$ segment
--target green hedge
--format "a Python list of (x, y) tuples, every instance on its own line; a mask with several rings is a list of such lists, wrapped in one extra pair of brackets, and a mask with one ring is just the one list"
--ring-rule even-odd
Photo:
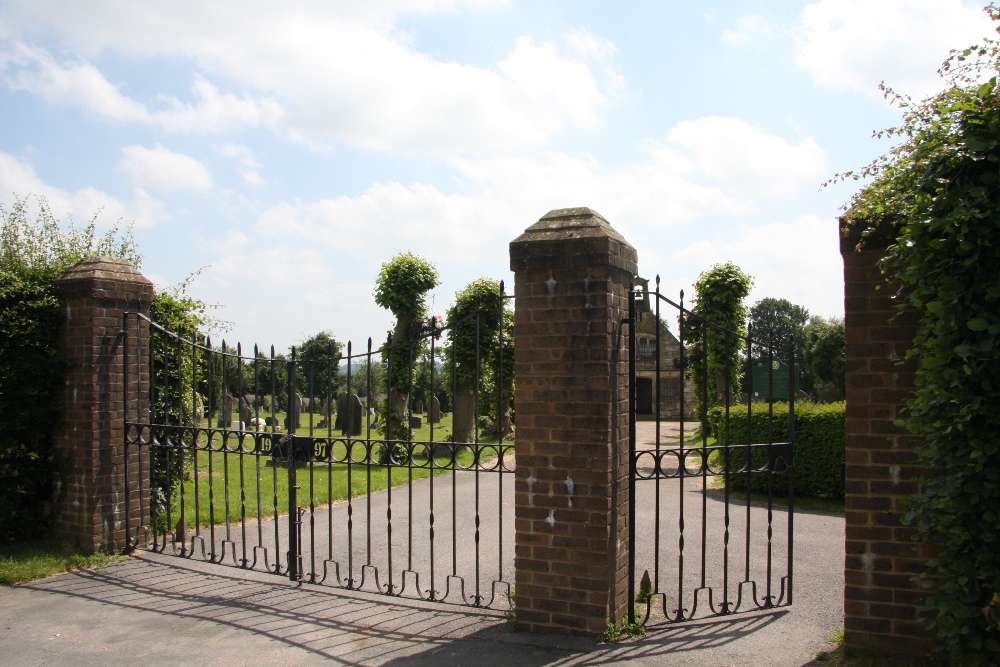
[[(845, 460), (846, 424), (845, 402), (825, 404), (804, 402), (795, 404), (795, 495), (834, 498), (844, 497), (841, 482), (842, 466)], [(767, 443), (770, 428), (773, 432), (775, 441), (782, 442), (787, 440), (788, 424), (788, 403), (775, 403), (773, 409), (773, 424), (771, 424), (766, 404), (753, 405), (751, 443)], [(732, 406), (729, 412), (729, 443), (733, 445), (747, 444), (747, 406)], [(718, 444), (724, 445), (723, 409), (716, 407), (711, 410), (712, 433), (718, 434)], [(767, 491), (768, 480), (766, 475), (751, 475), (751, 491)], [(788, 487), (788, 476), (783, 474), (774, 476), (774, 493), (786, 494)], [(742, 469), (744, 452), (737, 447), (730, 454), (731, 468)], [(732, 479), (732, 488), (745, 488), (745, 474)], [(762, 448), (754, 454), (756, 466), (763, 465), (766, 452)]]
[(63, 321), (61, 308), (52, 281), (44, 276), (24, 276), (0, 269), (0, 540), (40, 538), (47, 533), (53, 503), (57, 500), (54, 491), (66, 485), (57, 483), (65, 472), (64, 462), (57, 461), (52, 445), (52, 432), (60, 416), (59, 392), (66, 363), (59, 355), (58, 348)]

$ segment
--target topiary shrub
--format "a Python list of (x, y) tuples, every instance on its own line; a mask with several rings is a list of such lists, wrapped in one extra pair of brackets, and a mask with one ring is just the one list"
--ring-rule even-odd
[[(843, 498), (842, 467), (845, 461), (846, 423), (846, 408), (843, 402), (824, 404), (804, 402), (795, 405), (794, 473), (796, 495), (831, 498)], [(766, 443), (771, 432), (775, 441), (782, 442), (788, 438), (788, 403), (775, 403), (770, 416), (766, 404), (754, 405), (748, 421), (746, 405), (734, 406), (729, 408), (728, 441), (733, 447), (730, 452), (730, 469), (742, 469), (746, 454), (740, 446), (748, 443)], [(773, 493), (788, 494), (788, 476), (784, 474), (775, 475), (770, 482), (768, 476), (750, 474), (750, 490), (767, 493), (769, 483), (773, 483)], [(709, 415), (720, 444), (727, 444), (723, 441), (725, 430), (723, 408), (715, 407)], [(746, 489), (746, 475), (737, 475), (727, 479), (732, 488)], [(766, 451), (761, 447), (754, 452), (754, 467), (761, 467), (766, 461)], [(718, 454), (713, 463), (719, 465)]]

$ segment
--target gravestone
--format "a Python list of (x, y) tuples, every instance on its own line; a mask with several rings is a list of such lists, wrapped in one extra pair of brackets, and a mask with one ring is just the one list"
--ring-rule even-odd
[(248, 401), (246, 396), (239, 398), (239, 407), (240, 421), (245, 425), (249, 425), (254, 417), (255, 415), (252, 402)]
[(422, 421), (421, 417), (417, 416), (409, 416), (409, 424), (411, 429), (419, 429), (422, 425)]
[(200, 425), (205, 417), (205, 404), (204, 399), (201, 394), (196, 393), (194, 401), (194, 421), (195, 425)]
[(272, 427), (278, 427), (278, 418), (269, 416), (264, 418), (265, 426)]
[(346, 419), (347, 408), (347, 394), (340, 394), (336, 399), (336, 406), (337, 406), (335, 422), (334, 424), (335, 428), (343, 432), (345, 428), (344, 420)]
[(233, 420), (232, 417), (234, 404), (236, 403), (235, 398), (227, 393), (221, 397), (218, 413), (217, 427), (222, 428), (229, 428)]
[(362, 426), (364, 415), (364, 407), (360, 397), (356, 394), (351, 394), (345, 401), (345, 414), (343, 418), (343, 423), (348, 427), (342, 432), (346, 435), (360, 435), (362, 432)]
[(308, 398), (301, 398), (301, 411), (307, 413), (312, 411), (312, 399)]
[(435, 396), (431, 398), (427, 420), (429, 424), (435, 424), (440, 422), (440, 403), (438, 398)]
[(418, 400), (414, 404), (413, 412), (419, 414), (424, 414), (424, 405), (422, 401)]

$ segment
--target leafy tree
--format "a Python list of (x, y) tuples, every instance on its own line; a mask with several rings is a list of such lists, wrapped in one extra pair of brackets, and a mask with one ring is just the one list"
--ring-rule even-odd
[(405, 419), (409, 402), (410, 376), (413, 360), (419, 355), (421, 320), (426, 314), (426, 294), (440, 283), (437, 270), (427, 261), (408, 252), (396, 255), (382, 266), (376, 281), (374, 297), (377, 304), (393, 313), (396, 318), (396, 325), (390, 334), (385, 356), (389, 394), (386, 409), (386, 435), (391, 438), (405, 439), (409, 433)]
[(504, 298), (500, 281), (479, 277), (456, 294), (456, 303), (449, 315), (449, 333), (451, 348), (450, 374), (454, 382), (454, 408), (453, 431), (455, 442), (470, 442), (474, 440), (476, 414), (489, 415), (504, 433), (509, 425), (504, 423), (513, 384), (513, 315)]
[(688, 371), (696, 384), (699, 416), (704, 430), (709, 428), (708, 409), (715, 405), (724, 405), (733, 387), (738, 387), (741, 375), (740, 353), (746, 333), (747, 310), (744, 302), (754, 281), (735, 264), (728, 262), (716, 265), (701, 274), (694, 287), (696, 292), (692, 307), (692, 315), (685, 320), (685, 338), (687, 342)]
[(825, 319), (821, 317), (812, 317), (806, 329), (806, 339), (804, 355), (805, 364), (813, 378), (813, 390), (817, 397), (824, 402), (844, 401), (846, 389), (845, 333), (843, 320), (839, 318)]
[[(800, 378), (805, 380), (800, 386), (806, 391), (812, 391), (812, 380), (811, 373), (802, 373), (806, 368), (804, 361), (806, 334), (806, 325), (809, 320), (808, 310), (785, 299), (767, 297), (758, 301), (749, 311), (748, 323), (752, 341), (760, 344), (748, 351), (753, 363), (768, 359), (770, 347), (775, 357), (787, 361), (787, 351), (790, 341), (793, 348), (795, 365)], [(750, 378), (744, 378), (745, 382), (749, 382)]]
[(316, 399), (323, 401), (335, 399), (340, 386), (340, 376), (339, 367), (343, 348), (330, 331), (323, 331), (305, 340), (297, 349), (297, 372), (296, 383), (300, 393), (309, 393)]
[[(994, 38), (952, 54), (939, 71), (948, 87), (918, 104), (887, 89), (885, 94), (903, 109), (902, 124), (885, 132), (901, 142), (859, 172), (848, 172), (838, 178), (871, 179), (851, 200), (845, 223), (864, 232), (862, 243), (875, 236), (890, 240), (882, 271), (899, 287), (896, 296), (901, 308), (919, 317), (917, 332), (907, 358), (917, 362), (916, 391), (906, 405), (906, 426), (921, 437), (917, 454), (930, 471), (905, 520), (913, 525), (918, 539), (939, 549), (921, 576), (928, 592), (924, 621), (953, 664), (997, 665), (1000, 652), (1000, 505), (1000, 409), (1000, 270), (1000, 93), (996, 87), (1000, 65), (1000, 41)], [(985, 9), (994, 21), (1000, 20), (1000, 10), (992, 4)]]

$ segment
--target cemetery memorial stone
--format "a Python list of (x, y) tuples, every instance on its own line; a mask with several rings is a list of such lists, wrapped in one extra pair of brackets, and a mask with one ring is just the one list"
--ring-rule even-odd
[(345, 425), (344, 421), (346, 418), (347, 394), (340, 394), (336, 400), (337, 412), (335, 422), (335, 428), (339, 430), (343, 433), (345, 429)]
[(296, 392), (296, 393), (291, 396), (289, 403), (289, 413), (286, 419), (286, 428), (290, 431), (301, 427), (302, 396)]
[(240, 398), (239, 407), (240, 421), (245, 425), (249, 425), (255, 416), (254, 410), (252, 402), (248, 401), (246, 396)]
[(418, 414), (424, 414), (424, 405), (422, 401), (416, 400), (414, 406), (414, 412)]
[(234, 397), (226, 393), (221, 397), (218, 413), (217, 428), (229, 428), (232, 422), (233, 408), (235, 401)]
[(422, 421), (421, 417), (417, 416), (412, 416), (412, 414), (409, 418), (410, 429), (419, 429), (422, 425)]
[(427, 420), (429, 424), (435, 424), (440, 422), (440, 403), (438, 398), (434, 395), (431, 399)]
[[(342, 429), (343, 435), (360, 435), (362, 432), (362, 426), (365, 412), (363, 403), (357, 394), (352, 394), (348, 397), (345, 397), (345, 413), (343, 417), (343, 423), (348, 428)], [(338, 411), (338, 419), (342, 415)]]

